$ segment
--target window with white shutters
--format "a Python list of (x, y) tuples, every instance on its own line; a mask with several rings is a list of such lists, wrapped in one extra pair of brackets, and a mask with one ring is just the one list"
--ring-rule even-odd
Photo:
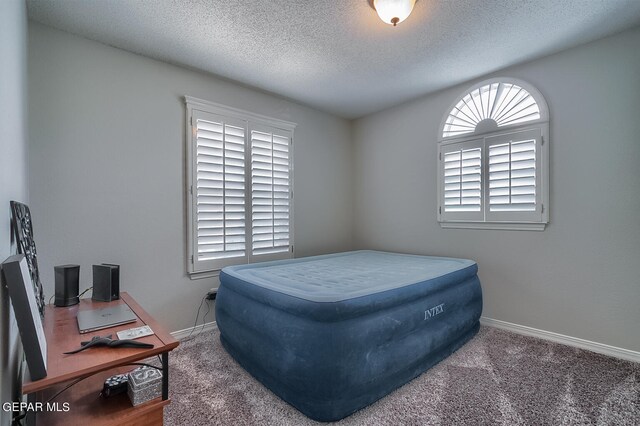
[(290, 200), (291, 196), (290, 185), (290, 132), (277, 129), (270, 129), (263, 126), (251, 128), (251, 165), (252, 187), (251, 197), (252, 201), (252, 256), (269, 255), (289, 252), (290, 242)]
[(482, 156), (482, 140), (477, 140), (447, 146), (441, 153), (442, 159), (441, 163), (443, 178), (443, 187), (441, 204), (442, 216), (454, 219), (482, 220), (482, 170), (481, 166)]
[(199, 262), (224, 259), (246, 259), (245, 183), (245, 144), (246, 122), (206, 113), (197, 110), (193, 115), (196, 135), (195, 159), (196, 182), (193, 186), (195, 207), (196, 235), (195, 242), (197, 250), (194, 254)]
[(548, 109), (541, 95), (536, 89), (524, 82), (511, 79), (493, 79), (474, 86), (454, 104), (444, 119), (439, 144), (439, 195), (438, 218), (442, 227), (471, 228), (518, 229), (543, 230), (548, 221), (549, 185)]
[(488, 158), (488, 207), (487, 218), (495, 220), (513, 220), (536, 221), (541, 220), (542, 207), (540, 199), (539, 180), (540, 174), (538, 156), (541, 145), (541, 133), (538, 128), (524, 131), (511, 133), (485, 138)]
[(458, 136), (475, 132), (477, 125), (484, 120), (490, 120), (499, 128), (540, 119), (540, 108), (533, 95), (519, 85), (503, 81), (497, 81), (492, 83), (482, 84), (470, 91), (457, 102), (448, 115), (442, 135), (444, 137)]
[(187, 134), (187, 189), (189, 198), (188, 209), (188, 249), (187, 270), (194, 277), (203, 276), (229, 265), (292, 257), (292, 145), (294, 124), (191, 98), (186, 96), (188, 129)]

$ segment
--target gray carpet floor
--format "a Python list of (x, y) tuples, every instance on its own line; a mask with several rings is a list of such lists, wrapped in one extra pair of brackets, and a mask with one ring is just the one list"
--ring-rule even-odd
[[(336, 423), (340, 425), (615, 425), (640, 426), (640, 365), (565, 346), (482, 326), (478, 335), (454, 354), (417, 378), (375, 403)], [(309, 419), (276, 396), (242, 369), (223, 349), (219, 340), (219, 333), (215, 329), (184, 342), (170, 355), (170, 395), (172, 402), (165, 410), (165, 425), (308, 425), (321, 424)]]

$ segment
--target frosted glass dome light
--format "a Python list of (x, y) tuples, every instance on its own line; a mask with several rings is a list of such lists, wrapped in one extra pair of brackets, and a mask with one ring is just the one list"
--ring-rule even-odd
[(373, 0), (373, 5), (381, 20), (388, 24), (395, 26), (399, 23), (404, 21), (411, 13), (415, 4), (416, 0)]

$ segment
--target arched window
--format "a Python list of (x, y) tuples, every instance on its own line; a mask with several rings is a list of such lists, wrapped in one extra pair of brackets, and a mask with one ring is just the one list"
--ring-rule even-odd
[(543, 230), (548, 220), (548, 195), (549, 117), (547, 104), (539, 91), (527, 83), (519, 80), (504, 78), (486, 80), (472, 87), (456, 100), (443, 118), (439, 136), (439, 165), (438, 218), (442, 227)]

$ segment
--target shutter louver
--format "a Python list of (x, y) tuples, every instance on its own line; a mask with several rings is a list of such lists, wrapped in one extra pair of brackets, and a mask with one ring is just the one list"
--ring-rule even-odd
[(194, 188), (197, 208), (196, 214), (197, 226), (197, 257), (199, 261), (234, 258), (246, 256), (245, 201), (245, 128), (231, 125), (222, 120), (218, 122), (200, 119), (196, 119), (196, 174), (197, 182)]
[(481, 148), (473, 148), (471, 149), (461, 149), (444, 153), (444, 212), (481, 212), (482, 177), (481, 166)]
[(488, 177), (489, 183), (489, 209), (493, 212), (531, 212), (536, 210), (536, 139), (529, 140), (513, 141), (492, 145), (488, 147), (489, 169)]
[(251, 170), (252, 186), (251, 190), (252, 210), (252, 255), (260, 255), (289, 252), (290, 244), (290, 137), (270, 131), (260, 131), (251, 129)]

